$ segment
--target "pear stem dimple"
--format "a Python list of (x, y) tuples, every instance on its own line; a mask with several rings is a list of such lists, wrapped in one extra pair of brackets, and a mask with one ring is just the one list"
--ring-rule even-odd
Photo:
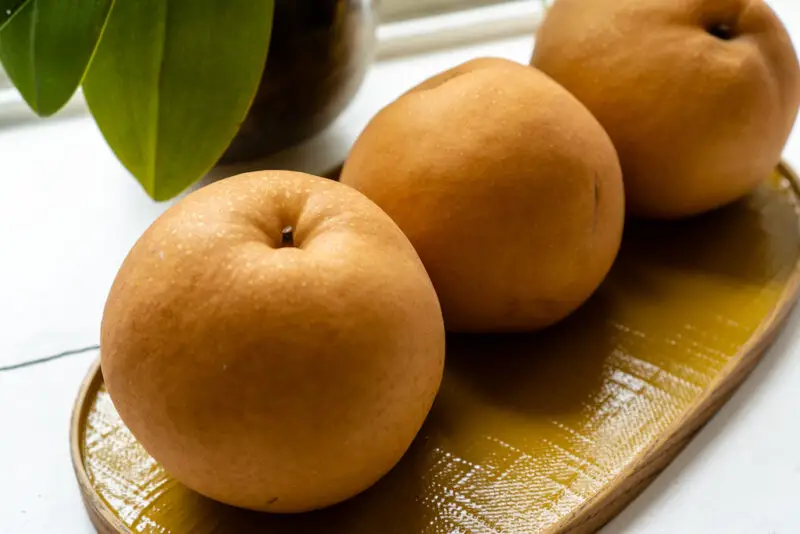
[(731, 25), (724, 23), (720, 23), (710, 27), (708, 31), (712, 36), (716, 37), (721, 40), (727, 41), (731, 40), (735, 37), (733, 28)]
[(287, 226), (282, 229), (281, 234), (281, 247), (295, 247), (294, 238), (294, 230), (293, 226)]

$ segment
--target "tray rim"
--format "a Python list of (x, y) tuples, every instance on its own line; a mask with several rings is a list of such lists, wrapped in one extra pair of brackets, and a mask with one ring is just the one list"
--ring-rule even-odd
[(90, 520), (100, 534), (134, 534), (117, 515), (113, 513), (108, 505), (97, 492), (90, 479), (83, 458), (83, 448), (81, 443), (83, 422), (92, 406), (91, 400), (99, 389), (103, 379), (100, 357), (98, 357), (91, 365), (78, 391), (72, 410), (69, 437), (72, 466), (78, 483), (84, 505)]
[[(781, 297), (770, 315), (766, 316), (748, 341), (742, 346), (737, 355), (726, 364), (713, 380), (687, 408), (681, 417), (675, 420), (646, 450), (639, 454), (639, 459), (620, 473), (599, 492), (546, 531), (548, 533), (571, 533), (579, 534), (595, 532), (619, 513), (639, 495), (671, 462), (691, 440), (694, 436), (727, 401), (753, 370), (777, 337), (800, 297), (800, 260), (798, 260)], [(784, 159), (775, 167), (781, 175), (788, 179), (795, 196), (800, 201), (800, 177)]]
[[(781, 331), (800, 296), (800, 260), (798, 260), (781, 296), (770, 315), (766, 316), (751, 337), (722, 369), (713, 380), (672, 424), (632, 462), (598, 493), (545, 531), (546, 534), (564, 533), (579, 534), (595, 532), (619, 513), (639, 495), (671, 462), (731, 396), (753, 370)], [(91, 400), (104, 381), (99, 357), (92, 364), (82, 382), (73, 405), (69, 436), (71, 460), (83, 502), (90, 520), (100, 534), (133, 534), (132, 530), (113, 512), (91, 483), (83, 459), (82, 435), (83, 423), (92, 405)], [(800, 202), (800, 175), (783, 159), (775, 169), (789, 181), (794, 195)]]

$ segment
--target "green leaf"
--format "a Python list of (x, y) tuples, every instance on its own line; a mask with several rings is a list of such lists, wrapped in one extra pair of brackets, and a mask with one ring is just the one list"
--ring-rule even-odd
[(0, 31), (4, 26), (10, 20), (25, 3), (31, 0), (0, 0)]
[(67, 103), (79, 86), (98, 44), (114, 0), (29, 0), (0, 32), (0, 58), (10, 78), (30, 107), (41, 116), (52, 115)]
[(117, 0), (104, 36), (84, 83), (84, 90), (90, 109), (107, 141), (121, 161), (155, 200), (169, 200), (194, 183), (213, 167), (235, 136), (252, 103), (265, 65), (271, 32), (274, 0)]

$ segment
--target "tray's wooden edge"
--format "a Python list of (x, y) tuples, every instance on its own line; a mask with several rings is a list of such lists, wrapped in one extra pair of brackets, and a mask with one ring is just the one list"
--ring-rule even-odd
[[(631, 463), (631, 467), (618, 474), (612, 483), (569, 515), (547, 530), (545, 534), (579, 534), (595, 532), (616, 516), (641, 493), (669, 464), (691, 440), (694, 436), (726, 402), (752, 371), (779, 334), (800, 296), (800, 261), (790, 276), (780, 300), (769, 317), (765, 319), (751, 338), (721, 371), (715, 379), (692, 404), (681, 418), (677, 419), (661, 436), (658, 440), (640, 454), (638, 460)], [(778, 167), (780, 174), (788, 179), (795, 196), (800, 202), (800, 177), (787, 162), (781, 161)]]
[[(622, 472), (602, 491), (561, 521), (547, 530), (547, 534), (575, 533), (594, 533), (630, 504), (690, 441), (693, 436), (722, 406), (755, 367), (767, 349), (774, 341), (800, 296), (800, 261), (792, 273), (781, 298), (773, 312), (762, 324), (737, 357), (731, 360), (711, 385), (705, 390), (680, 419), (676, 420), (657, 442), (644, 451), (628, 470)], [(90, 400), (100, 387), (102, 376), (99, 358), (90, 368), (80, 388), (73, 408), (70, 426), (70, 438), (71, 459), (84, 504), (92, 523), (100, 534), (134, 534), (110, 509), (91, 484), (82, 455), (82, 422), (91, 406)], [(800, 200), (800, 176), (785, 162), (781, 162), (778, 169), (789, 180), (796, 197)]]
[(70, 425), (70, 448), (72, 464), (84, 504), (90, 520), (99, 534), (132, 534), (131, 530), (112, 512), (96, 491), (91, 483), (83, 459), (82, 452), (83, 422), (92, 405), (88, 400), (96, 394), (102, 382), (102, 375), (99, 357), (91, 366), (80, 388), (73, 407)]

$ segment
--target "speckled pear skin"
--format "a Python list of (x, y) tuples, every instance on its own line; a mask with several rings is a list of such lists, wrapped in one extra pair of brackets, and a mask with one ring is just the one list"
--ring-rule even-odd
[(438, 300), (424, 268), (408, 240), (387, 215), (357, 191), (330, 180), (289, 172), (258, 172), (226, 179), (189, 195), (159, 218), (136, 243), (120, 270), (109, 295), (102, 322), (102, 367), (109, 393), (124, 422), (149, 453), (176, 479), (205, 496), (231, 505), (263, 511), (298, 512), (333, 505), (370, 487), (399, 461), (423, 424), (441, 382), (444, 354), (444, 329)]
[(345, 163), (340, 181), (359, 190), (383, 208), (409, 237), (430, 274), (442, 304), (447, 330), (459, 332), (510, 332), (542, 329), (563, 319), (587, 300), (606, 276), (619, 250), (624, 218), (624, 201), (620, 165), (609, 137), (584, 106), (550, 78), (533, 68), (503, 59), (481, 57), (438, 75), (393, 102), (374, 117), (356, 142)]
[(554, 78), (585, 104), (607, 130), (617, 148), (622, 166), (629, 212), (638, 216), (671, 219), (694, 215), (722, 206), (744, 195), (767, 178), (777, 164), (797, 116), (800, 99), (800, 66), (788, 33), (774, 12), (761, 0), (557, 0), (538, 33), (531, 63)]

